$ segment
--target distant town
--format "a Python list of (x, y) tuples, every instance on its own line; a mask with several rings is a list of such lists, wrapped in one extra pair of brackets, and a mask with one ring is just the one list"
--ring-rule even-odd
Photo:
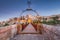
[[(44, 21), (45, 22), (51, 21), (53, 23), (53, 20), (58, 20), (58, 23), (56, 23), (56, 24), (60, 24), (60, 14), (57, 15), (51, 15), (51, 16), (32, 16), (32, 15), (21, 16), (21, 17), (14, 17), (14, 18), (11, 18), (7, 20), (2, 22), (0, 22), (0, 26), (5, 25), (6, 23), (10, 25), (12, 24), (16, 24), (17, 22), (22, 22), (22, 23), (27, 22), (30, 19), (31, 20), (37, 21), (39, 19), (42, 22)], [(55, 24), (55, 23), (54, 24)]]

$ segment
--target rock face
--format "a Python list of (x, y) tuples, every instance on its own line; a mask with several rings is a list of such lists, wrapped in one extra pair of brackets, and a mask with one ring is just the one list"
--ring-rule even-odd
[(23, 31), (23, 32), (28, 33), (36, 33), (37, 32), (33, 26), (31, 25), (33, 24), (31, 24), (27, 25), (27, 26)]

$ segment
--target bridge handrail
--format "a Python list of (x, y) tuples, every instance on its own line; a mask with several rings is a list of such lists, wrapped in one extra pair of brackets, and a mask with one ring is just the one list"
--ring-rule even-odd
[(54, 33), (56, 36), (60, 36), (60, 35), (54, 32), (54, 30), (52, 30), (54, 28), (50, 28), (52, 29), (50, 31), (48, 28), (44, 27), (44, 29), (49, 31), (50, 32)]
[(14, 35), (14, 33), (12, 33), (12, 29), (13, 30), (17, 27), (9, 26), (7, 27), (3, 27), (5, 28), (0, 29), (0, 40), (6, 40), (12, 38), (10, 37)]

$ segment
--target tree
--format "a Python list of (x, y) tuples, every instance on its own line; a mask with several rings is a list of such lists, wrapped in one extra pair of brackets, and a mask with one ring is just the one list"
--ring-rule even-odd
[(56, 20), (60, 17), (56, 16), (51, 18), (54, 20)]
[(56, 22), (57, 25), (58, 21), (58, 18), (60, 17), (56, 16), (51, 18)]

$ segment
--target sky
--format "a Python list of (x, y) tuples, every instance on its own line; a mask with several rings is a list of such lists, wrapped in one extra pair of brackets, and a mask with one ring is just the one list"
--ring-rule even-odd
[[(15, 17), (19, 17), (22, 11), (26, 9), (27, 7), (27, 0), (0, 0), (0, 21), (7, 20), (7, 19)], [(58, 14), (60, 14), (60, 1), (58, 0), (31, 0), (31, 7), (32, 9), (37, 11), (39, 15), (44, 16), (48, 16)], [(25, 12), (25, 14), (26, 14), (26, 13)]]

